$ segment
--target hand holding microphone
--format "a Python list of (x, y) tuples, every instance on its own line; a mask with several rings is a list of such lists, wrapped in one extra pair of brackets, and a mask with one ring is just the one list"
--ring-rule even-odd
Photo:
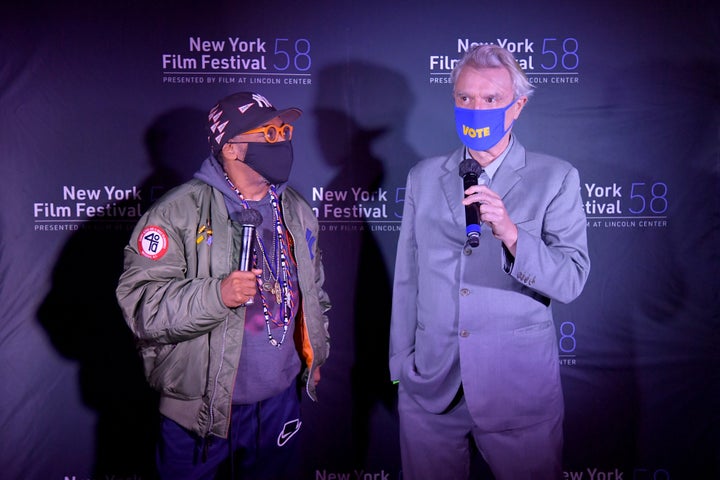
[(463, 178), (465, 191), (465, 196), (463, 200), (466, 210), (466, 223), (470, 226), (472, 221), (476, 221), (478, 225), (477, 230), (477, 242), (474, 246), (471, 242), (471, 229), (468, 225), (468, 244), (474, 247), (479, 245), (480, 230), (479, 225), (486, 222), (490, 227), (494, 237), (502, 241), (508, 250), (515, 256), (518, 234), (517, 227), (509, 216), (502, 199), (499, 195), (484, 184), (478, 185), (477, 179), (482, 174), (483, 170), (477, 162), (471, 159), (467, 159), (460, 163), (460, 174)]

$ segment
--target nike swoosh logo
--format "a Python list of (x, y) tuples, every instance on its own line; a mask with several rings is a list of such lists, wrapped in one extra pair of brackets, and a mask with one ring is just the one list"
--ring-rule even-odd
[(295, 419), (285, 423), (282, 430), (279, 435), (277, 441), (277, 445), (281, 447), (283, 446), (300, 430), (302, 423), (299, 419)]

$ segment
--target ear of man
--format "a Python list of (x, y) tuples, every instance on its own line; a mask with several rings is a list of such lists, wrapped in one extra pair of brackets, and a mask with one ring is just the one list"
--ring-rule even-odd
[(240, 160), (244, 159), (248, 146), (246, 143), (237, 143), (233, 144), (229, 143), (225, 143), (222, 148), (222, 153), (223, 157), (229, 160), (233, 160), (237, 159)]

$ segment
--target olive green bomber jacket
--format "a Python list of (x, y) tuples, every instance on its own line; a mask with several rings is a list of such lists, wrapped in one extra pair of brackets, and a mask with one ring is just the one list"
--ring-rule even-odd
[[(242, 344), (245, 308), (230, 309), (222, 303), (219, 282), (239, 265), (240, 247), (239, 225), (229, 219), (222, 193), (201, 181), (195, 179), (174, 189), (153, 205), (137, 224), (125, 249), (125, 267), (116, 290), (117, 298), (127, 323), (134, 334), (143, 359), (146, 377), (151, 385), (160, 392), (160, 413), (201, 436), (214, 435), (226, 438), (230, 421), (232, 392)], [(295, 345), (304, 363), (303, 377), (308, 395), (317, 401), (312, 372), (325, 362), (329, 354), (330, 340), (326, 313), (332, 305), (323, 287), (324, 273), (318, 241), (318, 221), (308, 203), (292, 188), (286, 188), (281, 195), (283, 218), (290, 235), (291, 249), (296, 261), (301, 301), (295, 328)], [(142, 243), (149, 235), (155, 240), (152, 252)]]

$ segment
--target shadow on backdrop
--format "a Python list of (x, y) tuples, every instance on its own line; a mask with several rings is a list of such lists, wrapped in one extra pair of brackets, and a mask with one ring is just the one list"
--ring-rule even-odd
[(651, 229), (641, 215), (625, 222), (635, 228), (589, 228), (593, 266), (591, 294), (602, 300), (601, 307), (589, 317), (593, 322), (579, 328), (578, 343), (584, 345), (584, 369), (566, 369), (563, 381), (566, 398), (565, 444), (566, 468), (579, 471), (591, 466), (600, 470), (619, 469), (636, 478), (720, 478), (720, 354), (720, 291), (717, 280), (720, 234), (720, 170), (717, 139), (718, 101), (716, 87), (720, 73), (716, 64), (698, 63), (647, 62), (607, 74), (607, 101), (594, 113), (583, 112), (583, 124), (605, 145), (587, 150), (596, 160), (581, 173), (599, 184), (609, 184), (619, 178), (631, 180), (636, 189), (625, 192), (627, 214), (655, 215), (664, 226)]
[[(53, 270), (51, 289), (38, 310), (38, 319), (57, 351), (66, 358), (76, 361), (79, 367), (79, 387), (83, 403), (97, 414), (93, 478), (111, 478), (115, 476), (150, 478), (155, 476), (154, 449), (158, 422), (157, 395), (146, 382), (131, 332), (125, 323), (115, 297), (115, 289), (123, 267), (123, 250), (138, 217), (89, 219), (69, 240), (62, 250)], [(188, 108), (181, 108), (162, 115), (147, 130), (145, 140), (152, 171), (139, 187), (140, 198), (117, 203), (119, 207), (140, 209), (143, 214), (153, 201), (172, 187), (188, 180), (209, 151), (204, 136), (205, 112)]]
[[(386, 264), (394, 258), (398, 232), (373, 232), (372, 225), (386, 220), (399, 221), (402, 210), (401, 202), (394, 210), (395, 187), (404, 187), (407, 170), (418, 161), (418, 154), (405, 142), (404, 129), (414, 100), (409, 86), (403, 76), (385, 67), (357, 61), (324, 67), (319, 74), (315, 108), (317, 140), (325, 163), (337, 173), (324, 191), (348, 195), (326, 202), (343, 209), (341, 216), (325, 215), (322, 203), (319, 215), (323, 229), (323, 257), (328, 278), (327, 287), (333, 303), (331, 330), (336, 361), (347, 361), (350, 372), (351, 403), (341, 408), (351, 410), (351, 449), (338, 448), (324, 462), (346, 468), (399, 468), (399, 450), (396, 412), (396, 388), (390, 382), (388, 364), (389, 331), (391, 307), (392, 267)], [(352, 208), (364, 202), (355, 198), (355, 192), (365, 192), (388, 204), (388, 219), (352, 213)], [(363, 207), (378, 206), (370, 199)], [(386, 200), (382, 200), (382, 191), (388, 192)]]

